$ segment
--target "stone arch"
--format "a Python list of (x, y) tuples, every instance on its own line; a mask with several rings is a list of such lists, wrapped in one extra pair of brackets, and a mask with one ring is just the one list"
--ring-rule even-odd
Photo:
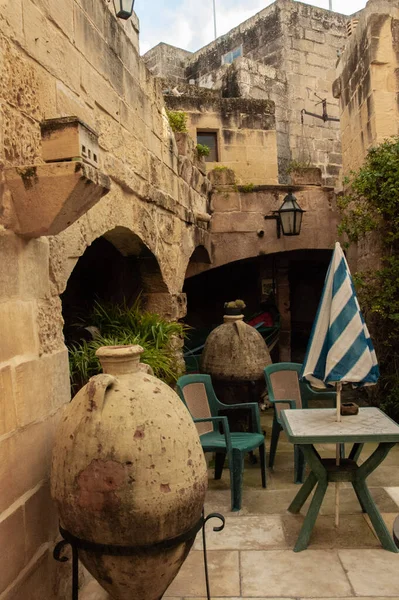
[(208, 250), (203, 244), (196, 246), (190, 258), (186, 270), (185, 279), (189, 278), (209, 268), (211, 264), (211, 259), (210, 254)]
[(79, 319), (88, 319), (96, 301), (117, 304), (126, 303), (131, 306), (140, 295), (143, 308), (153, 310), (155, 303), (159, 309), (159, 297), (165, 305), (165, 298), (170, 298), (167, 286), (163, 278), (159, 264), (155, 256), (139, 236), (124, 226), (117, 226), (97, 238), (88, 246), (77, 260), (68, 280), (65, 290), (61, 295), (62, 308), (65, 325), (64, 332), (66, 341), (70, 342), (80, 332), (75, 326)]

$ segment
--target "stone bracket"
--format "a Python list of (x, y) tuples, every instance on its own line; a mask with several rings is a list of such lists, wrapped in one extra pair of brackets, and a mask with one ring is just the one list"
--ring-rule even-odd
[(55, 235), (66, 229), (97, 203), (110, 189), (110, 178), (98, 169), (80, 161), (65, 161), (28, 166), (4, 169), (4, 179), (5, 191), (3, 203), (0, 207), (0, 224), (18, 234), (28, 238)]

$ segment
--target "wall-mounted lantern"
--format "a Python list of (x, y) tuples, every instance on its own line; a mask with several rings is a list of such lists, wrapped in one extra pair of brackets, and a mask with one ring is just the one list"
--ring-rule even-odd
[(117, 17), (125, 20), (129, 19), (133, 15), (134, 1), (136, 0), (114, 0), (115, 11)]
[(264, 216), (265, 220), (276, 219), (277, 233), (277, 237), (281, 238), (281, 229), (284, 236), (294, 236), (300, 234), (303, 214), (305, 212), (299, 205), (295, 196), (290, 192), (284, 199), (283, 203), (278, 211), (274, 211), (273, 215)]

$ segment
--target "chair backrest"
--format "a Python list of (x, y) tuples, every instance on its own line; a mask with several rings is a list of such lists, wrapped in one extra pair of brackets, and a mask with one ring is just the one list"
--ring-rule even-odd
[[(267, 388), (270, 400), (294, 400), (296, 404), (296, 408), (302, 408), (301, 387), (300, 389), (299, 374), (303, 365), (296, 363), (276, 363), (267, 366), (264, 370)], [(281, 410), (290, 408), (290, 404), (276, 404), (277, 413), (279, 414)]]
[[(177, 392), (187, 407), (193, 419), (202, 418), (207, 418), (212, 416), (211, 410), (208, 397), (207, 388), (208, 378), (211, 385), (211, 379), (209, 375), (192, 374), (180, 377), (177, 383)], [(214, 426), (212, 422), (195, 423), (199, 435), (214, 431)]]

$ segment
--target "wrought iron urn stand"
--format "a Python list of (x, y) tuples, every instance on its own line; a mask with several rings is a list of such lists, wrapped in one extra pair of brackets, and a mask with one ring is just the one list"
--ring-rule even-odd
[(69, 560), (63, 553), (66, 546), (70, 545), (72, 550), (72, 600), (78, 600), (79, 592), (79, 575), (78, 571), (79, 557), (79, 549), (88, 552), (100, 555), (117, 556), (130, 556), (140, 553), (146, 552), (150, 553), (155, 550), (169, 549), (186, 541), (193, 540), (199, 531), (202, 529), (204, 564), (206, 586), (207, 596), (207, 600), (211, 600), (208, 570), (207, 560), (206, 539), (205, 527), (207, 522), (213, 518), (218, 518), (222, 524), (212, 528), (216, 532), (223, 531), (225, 524), (225, 517), (219, 513), (212, 513), (205, 517), (203, 511), (200, 519), (193, 528), (174, 538), (169, 539), (146, 546), (130, 546), (104, 545), (77, 538), (60, 526), (60, 533), (63, 539), (55, 546), (53, 553), (53, 558), (59, 562), (65, 562)]

